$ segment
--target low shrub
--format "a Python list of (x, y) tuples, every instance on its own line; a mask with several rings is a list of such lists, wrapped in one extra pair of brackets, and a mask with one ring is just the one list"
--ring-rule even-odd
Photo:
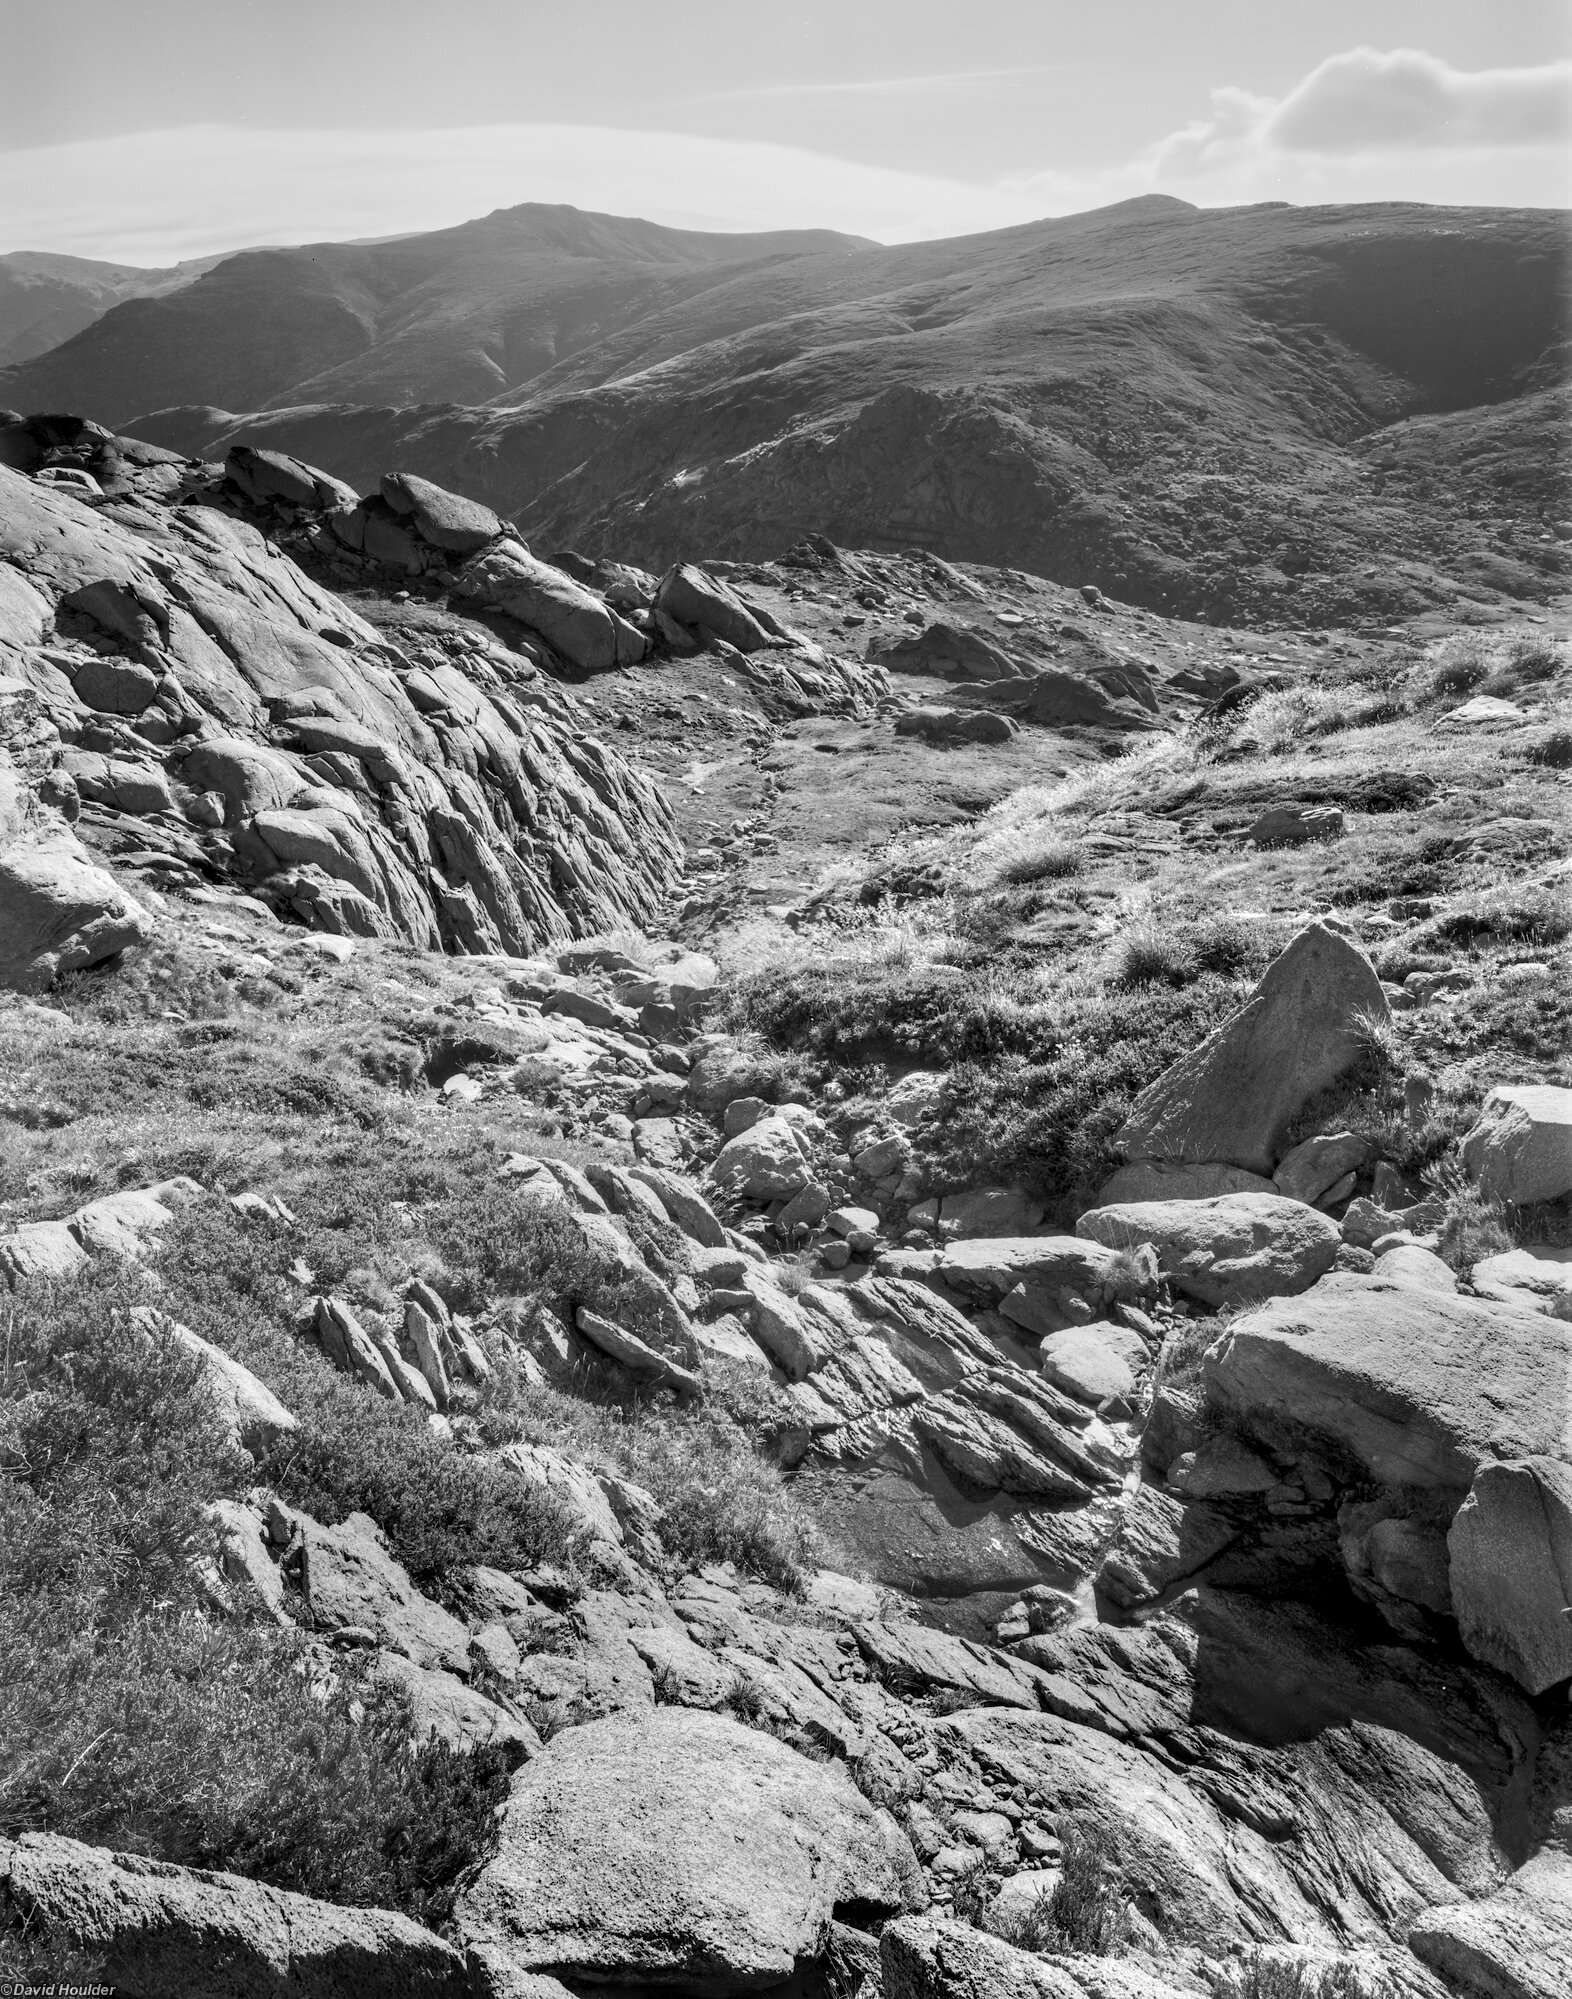
[(1019, 1000), (1001, 980), (980, 977), (976, 968), (936, 963), (921, 965), (858, 964), (761, 974), (743, 983), (736, 996), (737, 1014), (746, 1026), (785, 1047), (810, 1047), (848, 1062), (916, 1059), (940, 1064), (986, 1060), (1031, 1049), (1040, 1039), (1049, 1016), (1043, 1006)]
[(1106, 1842), (1096, 1833), (1067, 1827), (1062, 1836), (1062, 1858), (1058, 1877), (1051, 1891), (1037, 1900), (1012, 1939), (1021, 1948), (1047, 1954), (1118, 1955), (1128, 1944), (1131, 1929), (1130, 1908), (1110, 1863)]
[(142, 1332), (130, 1310), (151, 1295), (145, 1276), (97, 1263), (79, 1281), (23, 1287), (10, 1302), (0, 1365), (0, 1835), (42, 1829), (181, 1864), (220, 1868), (340, 1901), (394, 1906), (433, 1923), (446, 1918), (457, 1878), (485, 1849), (508, 1773), (500, 1758), (412, 1747), (408, 1707), (393, 1691), (322, 1666), (294, 1634), (213, 1615), (204, 1592), (201, 1562), (212, 1542), (206, 1508), (255, 1476), (218, 1427), (200, 1363), (166, 1335)]
[(814, 1562), (817, 1540), (805, 1515), (791, 1502), (780, 1472), (759, 1454), (742, 1428), (723, 1414), (701, 1411), (690, 1414), (669, 1413), (628, 1424), (618, 1442), (618, 1460), (627, 1475), (650, 1489), (662, 1507), (661, 1538), (668, 1551), (688, 1568), (730, 1561), (743, 1570), (790, 1591), (798, 1588)]
[(1235, 1010), (1248, 990), (1248, 982), (1204, 971), (1189, 984), (1112, 985), (1045, 1017), (1032, 1054), (958, 1064), (947, 1077), (929, 1138), (939, 1179), (955, 1186), (1021, 1179), (1038, 1192), (1063, 1219), (1082, 1211), (1120, 1160), (1110, 1141), (1141, 1090)]

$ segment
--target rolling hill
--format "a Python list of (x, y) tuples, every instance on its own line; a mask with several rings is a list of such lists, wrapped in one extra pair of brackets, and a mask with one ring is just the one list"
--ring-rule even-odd
[(0, 400), (19, 398), (35, 409), (68, 401), (117, 425), (170, 403), (202, 403), (243, 410), (312, 400), (364, 403), (482, 402), (525, 384), (575, 352), (673, 308), (733, 272), (819, 252), (839, 256), (866, 245), (828, 230), (728, 235), (672, 230), (648, 223), (529, 203), (444, 231), (368, 243), (321, 244), (243, 252), (222, 261), (197, 284), (165, 299), (130, 301), (48, 355), (0, 376)]
[(213, 256), (163, 268), (144, 268), (42, 252), (21, 252), (0, 255), (0, 367), (27, 361), (67, 341), (124, 300), (163, 296), (190, 283), (224, 258)]
[(1406, 206), (1200, 210), (1164, 196), (973, 237), (887, 248), (823, 234), (719, 238), (533, 205), (398, 243), (237, 256), (171, 298), (128, 302), (52, 353), (0, 374), (0, 403), (77, 409), (182, 451), (214, 452), (239, 434), (295, 452), (362, 486), (393, 463), (488, 501), (546, 546), (612, 547), (655, 565), (692, 551), (754, 559), (817, 529), (843, 542), (994, 562), (1204, 616), (1384, 620), (1437, 603), (1527, 601), (1564, 587), (1567, 238), (1561, 213)]

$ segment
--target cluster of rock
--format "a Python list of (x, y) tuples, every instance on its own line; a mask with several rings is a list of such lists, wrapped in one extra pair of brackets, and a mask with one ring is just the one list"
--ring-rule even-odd
[[(12, 1904), (101, 1951), (124, 1991), (166, 1991), (215, 1943), (310, 1992), (335, 1952), (367, 1954), (363, 1989), (560, 1994), (599, 1983), (743, 1993), (814, 1977), (886, 1999), (1109, 1999), (1490, 1995), (1551, 1999), (1571, 1962), (1556, 1690), (1567, 1681), (1572, 1327), (1555, 1315), (1568, 1266), (1516, 1253), (1476, 1267), (1470, 1288), (1366, 1198), (1333, 1217), (1280, 1191), (1105, 1204), (1057, 1235), (1017, 1189), (914, 1202), (910, 1133), (932, 1091), (891, 1092), (890, 1133), (839, 1155), (814, 1112), (749, 1098), (746, 1061), (695, 1030), (713, 967), (570, 946), (554, 960), (509, 961), (426, 1029), (428, 1076), (456, 1106), (551, 1064), (564, 1100), (600, 1103), (631, 1154), (583, 1166), (516, 1153), (501, 1169), (618, 1273), (616, 1316), (573, 1301), (515, 1300), (466, 1322), (420, 1284), (385, 1315), (319, 1297), (300, 1330), (338, 1365), (463, 1439), (465, 1413), (502, 1341), (523, 1371), (569, 1384), (589, 1359), (691, 1397), (746, 1369), (780, 1399), (780, 1443), (832, 1550), (873, 1584), (821, 1571), (804, 1606), (722, 1568), (684, 1575), (665, 1556), (660, 1504), (633, 1483), (546, 1445), (507, 1445), (500, 1463), (561, 1510), (582, 1580), (479, 1569), (463, 1618), (421, 1594), (368, 1517), (326, 1525), (262, 1490), (215, 1512), (211, 1593), (300, 1626), (323, 1679), (364, 1670), (400, 1688), (417, 1729), (460, 1750), (491, 1742), (519, 1764), (497, 1851), (462, 1896), (452, 1937), (34, 1836), (3, 1851)], [(1125, 1914), (1125, 1957), (1042, 1957), (1018, 1946), (1052, 1902), (1069, 1840), (1096, 1837)], [(8, 1270), (139, 1243), (191, 1188), (157, 1187), (14, 1232), (0, 1248)], [(683, 1233), (689, 1271), (669, 1282), (641, 1257), (635, 1218)], [(1172, 1359), (1193, 1307), (1236, 1309), (1187, 1372)], [(1359, 1596), (1387, 1622), (1385, 1643), (1351, 1647), (1335, 1592)], [(817, 1277), (765, 1254), (782, 1238), (818, 1245)], [(267, 1419), (231, 1381), (237, 1441)], [(1270, 1125), (1266, 1108), (1235, 1102), (1238, 1129)], [(877, 1585), (919, 1600), (920, 1623)]]
[(1087, 727), (1129, 733), (1163, 727), (1153, 675), (1137, 662), (1112, 653), (1077, 626), (1061, 626), (1074, 648), (1063, 663), (1047, 663), (1010, 650), (977, 631), (941, 620), (878, 649), (877, 662), (891, 670), (933, 676), (971, 686), (986, 698), (986, 707), (959, 714), (947, 709), (916, 711), (929, 719), (909, 725), (913, 732), (983, 741), (1003, 741), (1012, 720), (1057, 729)]
[(828, 653), (732, 587), (722, 574), (680, 563), (658, 578), (632, 565), (561, 552), (546, 560), (534, 555), (518, 530), (484, 506), (409, 473), (385, 474), (378, 492), (361, 499), (339, 481), (282, 453), (236, 445), (225, 460), (225, 483), (253, 506), (280, 540), (340, 582), (397, 581), (434, 588), (474, 612), (501, 617), (525, 628), (525, 647), (540, 665), (588, 674), (707, 651), (727, 658), (771, 705), (786, 713), (862, 712), (885, 690), (881, 672)]

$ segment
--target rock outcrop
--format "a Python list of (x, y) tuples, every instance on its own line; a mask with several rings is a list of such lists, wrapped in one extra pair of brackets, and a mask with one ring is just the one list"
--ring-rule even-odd
[[(458, 637), (410, 657), (376, 632), (199, 486), (192, 504), (170, 506), (166, 463), (149, 469), (150, 486), (96, 507), (0, 465), (0, 564), (25, 581), (26, 599), (8, 598), (0, 667), (32, 691), (25, 719), (38, 796), (78, 810), (77, 833), (165, 887), (229, 879), (319, 930), (406, 938), (431, 949), (525, 953), (542, 943), (649, 917), (674, 877), (680, 853), (665, 798), (610, 749), (574, 726), (572, 705), (525, 656)], [(71, 835), (44, 811), (42, 833), (7, 840), (0, 872), (8, 922), (6, 957), (36, 986), (54, 966), (90, 962), (146, 935), (147, 916), (77, 851)]]

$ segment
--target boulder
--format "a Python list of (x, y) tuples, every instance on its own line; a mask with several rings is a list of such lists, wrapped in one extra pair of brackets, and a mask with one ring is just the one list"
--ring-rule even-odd
[(1417, 1242), (1405, 1242), (1387, 1249), (1377, 1256), (1369, 1276), (1376, 1282), (1454, 1294), (1458, 1289), (1456, 1275), (1441, 1258)]
[[(883, 1999), (1085, 1999), (1085, 1989), (1054, 1961), (1019, 1949), (968, 1923), (946, 1918), (907, 1917), (886, 1926), (879, 1941)], [(1155, 1986), (1150, 1999), (1167, 1999)]]
[(1187, 1163), (1163, 1159), (1137, 1159), (1116, 1170), (1099, 1192), (1100, 1207), (1125, 1203), (1207, 1199), (1234, 1193), (1272, 1194), (1281, 1190), (1275, 1180), (1239, 1167), (1217, 1162)]
[(1153, 729), (1161, 726), (1145, 675), (1105, 673), (1075, 674), (1053, 667), (1032, 673), (1025, 700), (1018, 710), (1022, 717), (1047, 728), (1094, 727), (1116, 730)]
[(701, 627), (746, 654), (769, 647), (772, 636), (730, 587), (693, 564), (679, 564), (668, 570), (659, 583), (654, 601), (655, 611), (691, 630)]
[(1268, 1176), (1285, 1150), (1284, 1137), (1296, 1112), (1359, 1065), (1367, 1045), (1367, 1022), (1386, 1019), (1387, 1002), (1374, 968), (1355, 942), (1316, 920), (1298, 934), (1271, 965), (1243, 1007), (1141, 1093), (1115, 1141), (1128, 1158), (1228, 1162)]
[(1470, 1999), (1563, 1999), (1572, 1986), (1572, 1862), (1564, 1852), (1550, 1847), (1527, 1861), (1499, 1891), (1482, 1899), (1429, 1909), (1408, 1929), (1409, 1949)]
[(262, 503), (280, 501), (293, 506), (316, 510), (357, 506), (359, 496), (348, 484), (290, 455), (270, 449), (237, 444), (231, 447), (225, 459), (225, 477), (249, 499)]
[(466, 1752), (492, 1745), (502, 1750), (512, 1763), (522, 1761), (537, 1751), (541, 1743), (535, 1729), (449, 1672), (420, 1666), (397, 1652), (380, 1651), (372, 1676), (401, 1695), (408, 1705), (412, 1735), (419, 1744), (435, 1739), (454, 1751)]
[(779, 1115), (764, 1116), (727, 1142), (710, 1167), (711, 1178), (720, 1189), (756, 1200), (789, 1199), (809, 1184), (813, 1174), (790, 1123)]
[(1481, 1300), (1382, 1285), (1351, 1274), (1296, 1299), (1272, 1302), (1233, 1320), (1204, 1358), (1203, 1371), (1209, 1401), (1250, 1437), (1294, 1452), (1315, 1440), (1346, 1479), (1466, 1492), (1482, 1462), (1531, 1457), (1572, 1460), (1572, 1325)]
[(1018, 661), (980, 633), (938, 621), (920, 633), (894, 641), (869, 655), (877, 663), (898, 672), (938, 675), (948, 679), (981, 681), (1020, 680), (1024, 669)]
[(1510, 1674), (1532, 1695), (1572, 1677), (1572, 1465), (1554, 1458), (1532, 1457), (1481, 1466), (1447, 1536), (1453, 1606), (1465, 1645), (1474, 1656)]
[(461, 1952), (412, 1919), (385, 1910), (341, 1907), (225, 1873), (179, 1867), (45, 1833), (28, 1833), (14, 1841), (0, 1839), (0, 1909), (8, 1905), (49, 1942), (58, 1941), (97, 1960), (108, 1985), (124, 1999), (239, 1999), (347, 1999), (468, 1999), (473, 1987)]
[(1544, 1084), (1497, 1087), (1488, 1094), (1477, 1122), (1462, 1142), (1463, 1163), (1488, 1199), (1516, 1205), (1554, 1200), (1572, 1192), (1572, 1088)]
[(1556, 1310), (1563, 1317), (1572, 1303), (1572, 1249), (1537, 1245), (1499, 1253), (1476, 1262), (1469, 1273), (1470, 1283), (1476, 1294), (1531, 1309)]
[(1316, 1205), (1351, 1172), (1357, 1173), (1370, 1161), (1371, 1142), (1355, 1133), (1315, 1135), (1292, 1148), (1278, 1163), (1274, 1176), (1276, 1191), (1290, 1199)]
[(1126, 1403), (1133, 1395), (1138, 1374), (1145, 1371), (1148, 1355), (1140, 1336), (1122, 1325), (1102, 1321), (1053, 1332), (1041, 1340), (1038, 1350), (1046, 1380), (1079, 1400), (1098, 1405), (1110, 1399)]
[(387, 1649), (403, 1654), (417, 1665), (463, 1673), (469, 1670), (469, 1636), (458, 1620), (415, 1588), (406, 1570), (389, 1554), (382, 1529), (366, 1513), (352, 1512), (337, 1526), (327, 1526), (274, 1500), (269, 1509), (269, 1537), (299, 1551), (304, 1601), (316, 1628), (329, 1631), (350, 1627), (373, 1631)]
[(905, 1836), (831, 1765), (809, 1761), (770, 1737), (713, 1712), (666, 1707), (615, 1715), (561, 1732), (516, 1777), (501, 1823), (499, 1848), (460, 1899), (455, 1916), (461, 1937), (527, 1970), (557, 1972), (574, 1981), (670, 1987), (707, 1999), (786, 1982), (821, 1957), (836, 1910), (855, 1908), (863, 1920), (896, 1915), (923, 1902), (922, 1879)]
[[(221, 1425), (238, 1445), (258, 1457), (283, 1435), (298, 1429), (298, 1419), (247, 1366), (182, 1325), (163, 1320), (173, 1341), (202, 1362), (203, 1382)], [(146, 1323), (160, 1316), (141, 1308), (138, 1314)]]
[(60, 1278), (68, 1276), (87, 1260), (87, 1253), (67, 1223), (60, 1221), (41, 1221), (25, 1224), (0, 1239), (0, 1275), (10, 1288), (36, 1278)]
[[(65, 822), (46, 819), (0, 846), (0, 989), (34, 993), (47, 990), (61, 973), (83, 969), (115, 957), (131, 946), (147, 942), (153, 933), (154, 919), (101, 868), (93, 863)], [(0, 841), (6, 833), (5, 770), (0, 766)]]
[(647, 640), (632, 626), (627, 624), (595, 593), (529, 553), (520, 542), (504, 538), (471, 557), (458, 573), (458, 591), (506, 613), (540, 634), (567, 661), (585, 671), (598, 672), (639, 662), (647, 650)]
[(1159, 1268), (1177, 1290), (1214, 1308), (1305, 1292), (1332, 1266), (1342, 1242), (1337, 1224), (1303, 1203), (1267, 1194), (1244, 1193), (1204, 1200), (1122, 1204), (1095, 1209), (1078, 1219), (1076, 1233), (1118, 1251), (1149, 1242), (1156, 1251)]
[(178, 1211), (203, 1198), (200, 1185), (184, 1175), (140, 1188), (128, 1188), (85, 1204), (72, 1214), (67, 1225), (88, 1254), (108, 1254), (135, 1260), (142, 1257)]
[(398, 515), (409, 517), (422, 540), (437, 548), (459, 555), (472, 555), (505, 533), (504, 524), (490, 508), (411, 473), (384, 474), (381, 483), (382, 496)]

